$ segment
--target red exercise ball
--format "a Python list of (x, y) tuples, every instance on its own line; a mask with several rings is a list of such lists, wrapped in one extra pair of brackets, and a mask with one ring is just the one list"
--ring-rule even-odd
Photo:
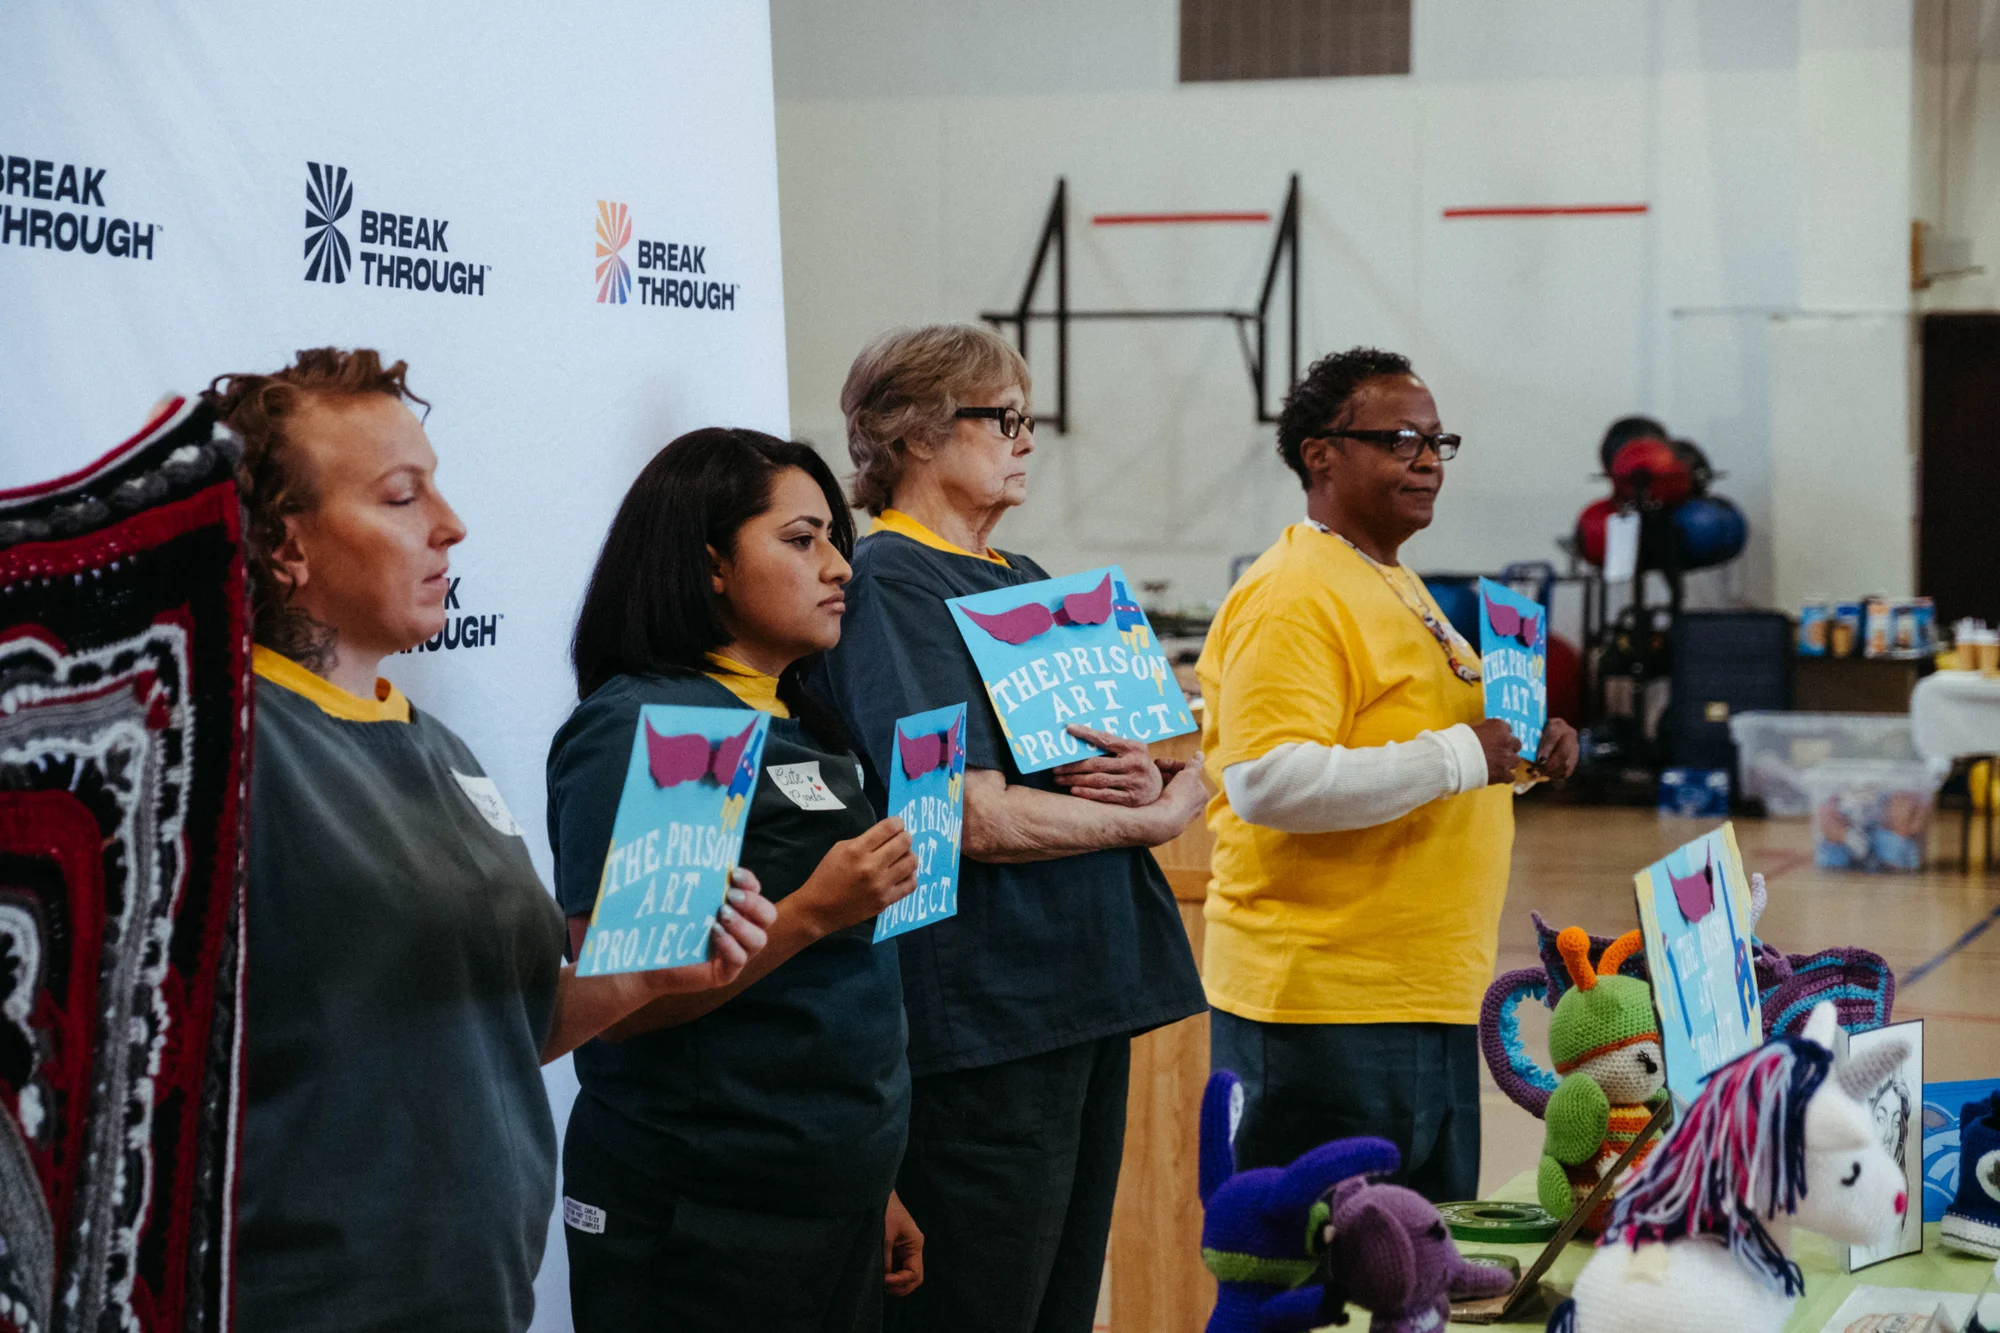
[(1549, 716), (1562, 718), (1577, 727), (1582, 725), (1582, 665), (1579, 650), (1561, 635), (1551, 635), (1548, 640), (1546, 670), (1547, 701)]
[(1663, 439), (1644, 437), (1628, 442), (1620, 449), (1611, 466), (1614, 493), (1621, 501), (1638, 498), (1642, 490), (1647, 501), (1666, 506), (1676, 505), (1693, 494), (1694, 480), (1688, 461)]
[(1576, 536), (1578, 547), (1584, 559), (1593, 565), (1602, 566), (1605, 554), (1607, 519), (1618, 511), (1619, 504), (1616, 499), (1607, 498), (1593, 502), (1582, 511), (1577, 521)]

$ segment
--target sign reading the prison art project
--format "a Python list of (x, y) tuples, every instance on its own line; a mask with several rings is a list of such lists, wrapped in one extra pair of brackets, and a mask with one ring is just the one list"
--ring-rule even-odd
[[(0, 326), (11, 334), (0, 368), (0, 487), (39, 481), (79, 468), (140, 428), (163, 393), (198, 391), (223, 372), (277, 370), (301, 348), (367, 346), (407, 363), (443, 491), (468, 528), (453, 551), (444, 628), (383, 668), (415, 703), (459, 732), (479, 757), (546, 875), (543, 769), (548, 740), (576, 700), (565, 652), (592, 558), (625, 487), (664, 441), (718, 422), (789, 434), (767, 6), (730, 0), (604, 0), (588, 20), (525, 0), (289, 7), (225, 0), (188, 7), (76, 3), (8, 6), (0, 20)], [(558, 1242), (541, 1265), (537, 1328), (567, 1328), (566, 1265)], [(572, 1089), (567, 1060), (548, 1071), (559, 1107)]]
[(1041, 771), (1102, 753), (1069, 733), (1072, 724), (1150, 742), (1197, 730), (1181, 690), (1119, 566), (1109, 567), (948, 600), (958, 629), (979, 670), (1003, 734), (1021, 773)]
[(591, 920), (578, 959), (578, 975), (591, 976), (685, 966), (707, 959), (711, 934), (742, 847), (750, 798), (754, 791), (770, 717), (759, 711), (651, 705), (642, 707)]
[(876, 916), (876, 943), (947, 918), (957, 913), (957, 880), (963, 820), (966, 704), (957, 704), (897, 720), (890, 758), (887, 813), (902, 819), (918, 861), (917, 889)]
[(1530, 761), (1536, 757), (1547, 718), (1547, 658), (1548, 644), (1546, 608), (1497, 581), (1481, 577), (1478, 586), (1480, 602), (1480, 646), (1486, 718), (1505, 720), (1520, 743), (1522, 756)]
[(1711, 1073), (1729, 1061), (1759, 1045), (1763, 1039), (1761, 1000), (1755, 979), (1750, 918), (1750, 885), (1731, 824), (1725, 824), (1640, 871), (1635, 878), (1637, 901), (1662, 1038), (1667, 1087), (1683, 1102), (1692, 1102)]

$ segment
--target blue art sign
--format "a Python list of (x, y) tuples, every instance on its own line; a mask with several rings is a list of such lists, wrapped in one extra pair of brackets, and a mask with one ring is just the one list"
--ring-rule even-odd
[(954, 916), (957, 910), (958, 869), (963, 816), (966, 704), (957, 704), (900, 719), (896, 724), (888, 784), (888, 814), (902, 819), (918, 863), (917, 889), (876, 916), (875, 942)]
[(711, 931), (742, 848), (750, 800), (754, 793), (770, 717), (760, 711), (649, 705), (642, 708), (597, 897), (576, 970), (582, 976), (653, 970), (699, 963), (708, 957)]
[(1544, 606), (1487, 577), (1479, 579), (1480, 612), (1480, 642), (1486, 718), (1505, 720), (1521, 743), (1523, 757), (1532, 761), (1539, 751), (1540, 738), (1547, 721), (1547, 615)]
[(1707, 1077), (1723, 1064), (1763, 1043), (1761, 1001), (1753, 967), (1749, 883), (1731, 825), (1725, 824), (1636, 874), (1637, 902), (1663, 1045), (1667, 1085), (1678, 1099), (1693, 1101)]
[(1197, 730), (1183, 695), (1141, 609), (1132, 601), (1123, 571), (1115, 566), (948, 600), (954, 620), (981, 675), (1016, 766), (1023, 773), (1038, 772), (1103, 753), (1069, 734), (1066, 727), (1076, 724), (1149, 742)]

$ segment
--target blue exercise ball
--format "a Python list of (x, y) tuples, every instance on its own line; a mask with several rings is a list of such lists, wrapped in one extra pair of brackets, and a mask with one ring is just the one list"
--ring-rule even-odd
[(1672, 519), (1679, 543), (1683, 569), (1697, 569), (1722, 564), (1741, 554), (1747, 542), (1748, 524), (1741, 511), (1731, 501), (1719, 496), (1697, 496), (1684, 502), (1673, 511)]

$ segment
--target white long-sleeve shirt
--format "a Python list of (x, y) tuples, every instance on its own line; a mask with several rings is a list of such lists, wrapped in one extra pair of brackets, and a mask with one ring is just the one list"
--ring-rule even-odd
[(1477, 790), (1488, 783), (1488, 767), (1481, 741), (1469, 725), (1459, 723), (1441, 731), (1424, 731), (1410, 741), (1360, 748), (1291, 742), (1279, 744), (1258, 759), (1230, 765), (1222, 775), (1230, 808), (1245, 822), (1288, 833), (1305, 834), (1364, 829), (1387, 823), (1439, 798)]

